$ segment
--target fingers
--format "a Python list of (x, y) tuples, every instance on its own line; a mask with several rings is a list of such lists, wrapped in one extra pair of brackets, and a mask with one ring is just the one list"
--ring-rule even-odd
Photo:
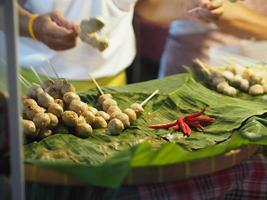
[(57, 24), (58, 25), (70, 30), (74, 28), (74, 24), (70, 22), (66, 19), (65, 18), (60, 12), (56, 11), (55, 11), (51, 13), (51, 17), (52, 21), (56, 22)]
[(54, 50), (64, 50), (72, 48), (76, 45), (77, 35), (77, 31), (73, 29), (68, 29), (52, 20), (51, 14), (48, 14), (44, 15), (39, 15), (34, 24), (34, 32), (36, 33), (37, 39), (45, 44), (49, 47)]

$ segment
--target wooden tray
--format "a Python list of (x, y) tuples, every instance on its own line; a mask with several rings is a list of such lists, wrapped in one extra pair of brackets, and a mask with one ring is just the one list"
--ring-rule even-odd
[[(161, 183), (185, 179), (191, 177), (202, 175), (209, 174), (231, 167), (238, 164), (243, 161), (249, 158), (257, 151), (258, 147), (257, 145), (249, 145), (239, 149), (233, 150), (222, 155), (216, 156), (215, 157), (181, 163), (176, 164), (157, 167), (157, 166), (152, 167), (148, 167), (132, 168), (126, 178), (123, 184), (130, 185), (144, 184), (157, 183)], [(81, 181), (77, 178), (53, 171), (31, 165), (25, 164), (25, 173), (26, 181), (34, 182), (39, 183), (43, 183), (65, 185), (87, 185), (87, 183)]]

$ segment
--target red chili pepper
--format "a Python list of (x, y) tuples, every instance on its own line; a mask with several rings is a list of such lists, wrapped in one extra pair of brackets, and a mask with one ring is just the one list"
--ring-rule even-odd
[(177, 120), (175, 120), (173, 121), (168, 123), (160, 124), (150, 125), (149, 128), (160, 129), (167, 129), (176, 125), (177, 124)]
[(191, 127), (194, 127), (195, 128), (199, 131), (203, 131), (204, 129), (204, 127), (200, 124), (196, 122), (195, 122), (187, 121), (189, 122), (185, 122)]
[(176, 125), (171, 128), (175, 131), (178, 131), (180, 128), (179, 124), (176, 124)]
[(206, 110), (206, 108), (205, 108), (200, 111), (189, 115), (185, 116), (184, 120), (185, 120), (197, 117), (201, 116)]
[(192, 134), (192, 130), (190, 128), (187, 123), (184, 122), (185, 127), (186, 129), (186, 133), (187, 135), (191, 135)]
[(181, 128), (182, 131), (185, 135), (187, 132), (187, 131), (182, 117), (179, 117), (178, 119), (178, 123)]
[(209, 122), (210, 123), (215, 121), (215, 119), (214, 118), (206, 117), (194, 117), (196, 118), (191, 118), (186, 120), (186, 121), (197, 122)]

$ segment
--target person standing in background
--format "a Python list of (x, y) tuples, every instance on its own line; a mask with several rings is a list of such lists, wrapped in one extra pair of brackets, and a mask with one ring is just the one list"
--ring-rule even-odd
[[(40, 73), (37, 67), (47, 65), (47, 60), (55, 67), (59, 76), (71, 80), (74, 85), (80, 90), (85, 90), (95, 86), (89, 83), (90, 78), (89, 74), (96, 78), (100, 84), (109, 86), (122, 85), (126, 83), (125, 69), (130, 66), (136, 54), (135, 39), (132, 23), (134, 7), (137, 0), (71, 0), (67, 1), (57, 0), (48, 0), (44, 1), (36, 0), (19, 0), (18, 8), (20, 19), (20, 33), (22, 37), (20, 39), (20, 55), (19, 60), (22, 67), (26, 68), (31, 65), (35, 66)], [(100, 52), (77, 39), (77, 31), (79, 28), (78, 24), (84, 19), (88, 19), (96, 16), (100, 16), (107, 22), (102, 32), (109, 40), (109, 46), (104, 52)], [(23, 73), (27, 78), (30, 73), (29, 70), (23, 70)], [(215, 8), (210, 6), (210, 13)], [(49, 76), (54, 77), (54, 74), (49, 72)]]

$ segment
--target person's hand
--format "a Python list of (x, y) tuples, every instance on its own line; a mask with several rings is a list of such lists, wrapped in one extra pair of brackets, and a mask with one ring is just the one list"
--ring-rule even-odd
[(72, 23), (65, 19), (63, 15), (59, 12), (55, 11), (54, 12), (42, 15), (39, 15), (36, 19), (33, 24), (33, 31), (37, 39), (45, 44), (50, 48), (54, 50), (64, 50), (72, 48), (76, 46), (77, 33), (78, 27), (76, 24)]
[(196, 8), (189, 11), (190, 15), (195, 18), (205, 21), (209, 21), (218, 20), (223, 13), (223, 0), (201, 0), (199, 4)]

